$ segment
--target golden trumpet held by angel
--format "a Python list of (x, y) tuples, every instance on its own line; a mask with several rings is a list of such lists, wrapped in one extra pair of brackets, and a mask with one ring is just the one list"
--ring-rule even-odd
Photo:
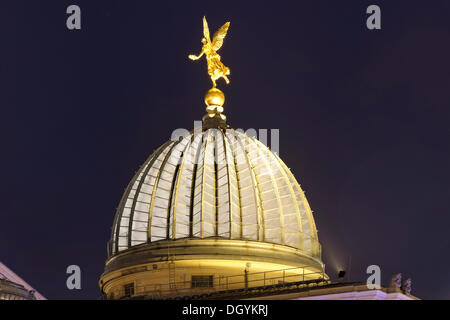
[(226, 76), (230, 74), (230, 69), (221, 62), (221, 58), (217, 51), (222, 47), (224, 39), (227, 33), (230, 23), (231, 22), (226, 22), (221, 28), (216, 31), (213, 37), (213, 40), (210, 39), (210, 34), (207, 22), (205, 17), (203, 17), (203, 33), (204, 35), (201, 41), (203, 45), (201, 53), (197, 56), (192, 54), (188, 56), (192, 60), (199, 60), (204, 54), (206, 57), (208, 69), (208, 73), (213, 83), (213, 87), (216, 88), (216, 82), (219, 78), (223, 78), (228, 85), (230, 79)]

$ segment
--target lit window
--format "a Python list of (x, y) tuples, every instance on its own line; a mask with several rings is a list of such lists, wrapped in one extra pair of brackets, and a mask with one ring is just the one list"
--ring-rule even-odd
[(192, 276), (191, 283), (191, 287), (194, 288), (212, 288), (213, 286), (213, 276), (211, 275), (202, 275), (200, 276)]
[(134, 283), (130, 283), (125, 285), (124, 286), (124, 292), (126, 297), (129, 297), (134, 295)]

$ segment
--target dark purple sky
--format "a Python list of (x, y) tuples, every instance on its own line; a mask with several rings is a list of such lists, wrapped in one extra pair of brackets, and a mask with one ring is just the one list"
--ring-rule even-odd
[[(413, 294), (423, 298), (450, 298), (449, 134), (450, 112), (450, 1), (344, 1), (242, 1), (232, 4), (227, 1), (189, 2), (161, 1), (9, 1), (0, 2), (0, 54), (1, 162), (0, 259), (48, 298), (55, 299), (99, 298), (100, 294), (97, 284), (106, 256), (106, 246), (115, 210), (124, 189), (135, 171), (152, 151), (169, 139), (174, 128), (190, 128), (204, 113), (203, 94), (210, 86), (204, 61), (193, 64), (186, 55), (199, 52), (204, 13), (214, 30), (227, 20), (231, 21), (229, 34), (221, 51), (223, 62), (231, 68), (231, 85), (222, 88), (226, 95), (225, 113), (232, 128), (280, 128), (280, 156), (292, 170), (304, 189), (314, 213), (328, 273), (333, 277), (339, 267), (345, 267), (351, 254), (351, 280), (364, 280), (367, 266), (373, 264), (381, 266), (383, 285), (397, 271), (413, 278)], [(65, 287), (66, 266), (76, 264), (82, 268), (82, 291), (70, 291)], [(69, 31), (66, 27), (66, 6), (77, 3), (82, 9), (82, 31)], [(368, 4), (378, 4), (382, 11), (382, 30), (369, 31), (365, 25)]]

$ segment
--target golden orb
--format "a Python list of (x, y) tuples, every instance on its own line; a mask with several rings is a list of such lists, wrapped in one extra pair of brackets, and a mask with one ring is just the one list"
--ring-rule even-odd
[(225, 97), (222, 91), (216, 88), (212, 88), (206, 93), (205, 98), (205, 103), (208, 107), (211, 106), (221, 106), (224, 104), (225, 98)]

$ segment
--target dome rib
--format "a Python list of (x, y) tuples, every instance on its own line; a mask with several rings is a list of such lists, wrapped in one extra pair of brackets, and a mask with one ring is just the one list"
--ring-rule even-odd
[[(302, 244), (305, 245), (306, 241), (317, 241), (317, 231), (314, 220), (312, 211), (308, 203), (305, 195), (299, 184), (290, 170), (281, 160), (280, 162), (287, 173), (289, 177), (291, 182), (294, 186), (297, 191), (298, 195), (298, 204), (302, 206), (304, 210), (304, 216), (309, 223), (301, 223), (303, 230), (306, 225), (308, 232), (311, 236), (312, 233), (316, 237), (311, 237), (302, 241)], [(302, 218), (302, 222), (306, 219)], [(280, 158), (276, 155), (277, 159)], [(302, 233), (303, 236), (306, 232)]]
[[(227, 167), (231, 170), (233, 174), (228, 176), (229, 181), (231, 177), (235, 179), (229, 183), (230, 195), (230, 232), (230, 238), (242, 238), (242, 214), (241, 191), (238, 173), (236, 158), (235, 149), (231, 145), (230, 139), (225, 132), (223, 135), (224, 139), (225, 150), (227, 150), (227, 144), (230, 152), (227, 153)], [(233, 194), (237, 194), (237, 202), (236, 206), (233, 205), (235, 202), (232, 196)], [(234, 192), (230, 189), (234, 187), (233, 191), (237, 190)], [(237, 232), (237, 236), (233, 237), (233, 233), (235, 236)], [(237, 217), (237, 219), (233, 219)]]
[[(226, 170), (226, 190), (228, 197), (228, 219), (229, 223), (228, 228), (228, 235), (230, 239), (232, 236), (232, 200), (231, 191), (230, 172), (230, 168), (229, 170), (230, 165), (229, 158), (227, 154), (227, 149), (225, 143), (225, 134), (222, 130), (221, 133), (222, 138), (221, 140), (222, 144), (223, 160), (224, 169)], [(233, 162), (234, 164), (234, 160), (233, 158)]]
[[(256, 146), (257, 150), (257, 155), (258, 155), (257, 159), (262, 159), (262, 164), (266, 169), (266, 173), (258, 174), (261, 175), (267, 174), (270, 178), (271, 184), (274, 192), (273, 193), (277, 202), (279, 210), (280, 230), (280, 235), (281, 239), (280, 240), (281, 244), (285, 244), (284, 234), (285, 234), (284, 228), (283, 213), (283, 207), (281, 203), (280, 197), (280, 193), (272, 170), (268, 161), (267, 160), (266, 154), (263, 154), (259, 147), (259, 145), (252, 139)], [(262, 199), (263, 195), (260, 190), (261, 197)], [(267, 194), (271, 195), (271, 192), (266, 192)], [(272, 201), (269, 196), (269, 200), (265, 201)], [(258, 186), (259, 190), (262, 186)], [(263, 203), (263, 209), (264, 207), (264, 201)], [(260, 168), (257, 169), (260, 170)]]
[[(248, 152), (241, 140), (234, 132), (233, 136), (236, 140), (236, 159), (237, 163), (241, 163), (241, 160), (238, 159), (239, 154), (238, 150), (241, 150), (240, 154), (244, 161), (246, 165), (241, 171), (238, 166), (239, 178), (244, 177), (239, 181), (243, 183), (246, 179), (252, 182), (245, 187), (242, 187), (241, 191), (243, 191), (247, 188), (249, 189), (253, 189), (253, 192), (250, 192), (254, 201), (254, 212), (246, 213), (250, 207), (250, 203), (247, 203), (245, 195), (242, 199), (241, 208), (241, 217), (242, 239), (252, 239), (257, 240), (258, 232), (258, 221), (257, 223), (258, 212), (262, 207), (259, 195), (254, 189), (256, 185), (255, 177), (254, 179), (253, 175), (253, 171), (248, 156)], [(254, 233), (256, 237), (251, 237), (252, 233)], [(247, 173), (247, 178), (242, 176)], [(251, 219), (252, 223), (247, 222)], [(246, 229), (250, 229), (249, 233)], [(256, 230), (252, 231), (253, 227)]]
[(176, 203), (175, 199), (179, 190), (179, 181), (181, 173), (183, 169), (184, 163), (187, 157), (183, 156), (187, 149), (191, 144), (190, 138), (184, 138), (187, 140), (186, 144), (181, 152), (181, 154), (175, 169), (174, 178), (172, 183), (171, 190), (169, 197), (168, 206), (169, 204), (168, 213), (168, 225), (169, 223), (167, 238), (172, 239), (174, 234), (176, 223)]
[[(263, 196), (261, 192), (260, 183), (258, 178), (256, 174), (256, 167), (259, 165), (254, 164), (254, 160), (259, 161), (258, 159), (260, 155), (258, 149), (249, 141), (253, 141), (246, 134), (243, 138), (245, 142), (245, 151), (246, 157), (248, 161), (249, 166), (249, 170), (251, 174), (255, 190), (255, 201), (257, 206), (256, 215), (256, 223), (257, 241), (265, 241), (265, 228), (263, 211), (264, 207)], [(250, 157), (249, 154), (257, 152), (256, 153), (255, 157)]]
[[(166, 147), (172, 143), (172, 141), (168, 141), (161, 146), (149, 157), (135, 174), (133, 178), (128, 185), (126, 190), (122, 197), (118, 208), (115, 216), (112, 235), (110, 242), (109, 250), (107, 250), (112, 254), (119, 252), (119, 239), (121, 222), (123, 215), (125, 211), (125, 207), (128, 200), (133, 187), (136, 183), (141, 177), (146, 175), (148, 171), (147, 168), (151, 168), (155, 159), (158, 157), (159, 153), (163, 151)], [(142, 170), (145, 170), (145, 175), (144, 173)]]
[[(138, 221), (134, 220), (136, 212), (145, 214), (145, 210), (147, 207), (145, 204), (145, 198), (149, 198), (153, 194), (143, 193), (142, 190), (143, 185), (148, 185), (150, 189), (154, 189), (158, 182), (158, 178), (163, 169), (164, 161), (161, 162), (157, 168), (158, 172), (158, 176), (154, 177), (150, 174), (149, 175), (150, 170), (155, 169), (154, 166), (156, 161), (161, 161), (160, 158), (162, 156), (166, 157), (168, 153), (172, 150), (176, 143), (171, 142), (162, 148), (164, 149), (159, 150), (148, 166), (145, 170), (143, 176), (145, 178), (141, 178), (135, 192), (139, 196), (134, 196), (132, 205), (130, 213), (130, 218), (128, 230), (128, 246), (130, 247), (137, 244), (145, 242), (147, 237), (146, 236), (147, 232), (138, 229), (136, 222), (141, 222), (145, 225), (141, 227), (143, 228), (149, 229), (148, 226), (150, 222), (148, 218), (146, 222), (145, 219), (139, 219)], [(145, 239), (138, 239), (136, 236), (133, 240), (133, 235), (137, 236), (138, 232), (142, 233), (146, 233), (143, 235)], [(144, 203), (143, 208), (136, 208), (138, 203)], [(144, 182), (148, 179), (148, 183)], [(154, 180), (152, 184), (152, 177)]]
[[(131, 247), (132, 245), (133, 237), (131, 236), (134, 230), (133, 225), (135, 221), (134, 220), (136, 209), (136, 205), (138, 201), (139, 197), (134, 197), (132, 205), (130, 212), (129, 226), (128, 229), (128, 246)], [(149, 171), (152, 167), (155, 160), (159, 157), (160, 153), (157, 153), (157, 154), (152, 160), (143, 173), (143, 179), (142, 176), (139, 182), (139, 185), (137, 186), (136, 193), (140, 193), (143, 185), (147, 177)], [(172, 144), (171, 149), (175, 146)], [(162, 169), (161, 167), (160, 170)], [(156, 186), (156, 181), (155, 184)]]
[(196, 175), (194, 189), (193, 193), (194, 197), (193, 209), (192, 216), (192, 237), (201, 237), (201, 214), (202, 208), (201, 204), (203, 201), (203, 187), (204, 179), (203, 170), (205, 155), (204, 157), (207, 140), (205, 137), (205, 133), (201, 133), (202, 140), (198, 147), (199, 148), (198, 153)]
[[(223, 163), (222, 156), (224, 155), (220, 151), (218, 141), (218, 132), (220, 131), (215, 131), (214, 140), (213, 156), (214, 160), (213, 166), (215, 186), (214, 194), (215, 206), (215, 236), (218, 236), (227, 238), (226, 223), (227, 218), (229, 214), (226, 209), (223, 210), (222, 201), (218, 201), (223, 199), (225, 203), (230, 199), (226, 199), (228, 195), (219, 181), (219, 177), (222, 177), (220, 173), (222, 172), (224, 167), (222, 167)], [(222, 195), (219, 199), (219, 192)], [(219, 215), (219, 210), (220, 212), (225, 211)], [(221, 219), (219, 221), (219, 216)]]
[[(210, 144), (211, 134), (211, 130), (208, 130), (206, 135), (204, 153), (202, 169), (201, 197), (200, 224), (200, 238), (205, 238), (205, 228), (208, 224), (212, 224), (211, 220), (211, 216), (207, 217), (210, 219), (206, 220), (205, 217), (206, 205), (210, 204), (209, 215), (211, 215), (214, 208), (208, 201), (208, 199), (205, 199), (208, 194), (205, 190), (206, 182), (205, 181), (207, 177), (207, 170), (209, 165), (208, 159), (209, 153), (207, 152), (211, 149)], [(209, 232), (209, 236), (213, 235), (211, 230), (215, 227), (212, 227)], [(211, 180), (213, 184), (216, 180)], [(211, 199), (213, 195), (209, 195)], [(215, 185), (210, 187), (215, 188)]]
[[(175, 164), (169, 162), (173, 153), (177, 151), (176, 148), (184, 139), (180, 139), (174, 143), (170, 149), (165, 155), (157, 176), (152, 194), (152, 199), (150, 207), (149, 219), (148, 237), (152, 242), (154, 238), (159, 238), (156, 240), (160, 240), (169, 238), (170, 225), (169, 224), (170, 196), (173, 189), (174, 180), (176, 176), (175, 171), (177, 167), (178, 157)], [(170, 183), (170, 188), (167, 184), (165, 189), (159, 184), (163, 182)], [(156, 236), (154, 231), (156, 231), (159, 229), (166, 229)], [(166, 174), (171, 181), (165, 179)], [(174, 169), (169, 168), (168, 165), (172, 165)], [(167, 202), (167, 208), (162, 207)], [(155, 205), (157, 201), (160, 202), (158, 206)], [(159, 213), (162, 215), (157, 215), (154, 213)], [(157, 223), (155, 225), (155, 219)]]
[[(272, 163), (274, 163), (283, 176), (285, 183), (287, 186), (289, 190), (291, 197), (291, 199), (295, 199), (295, 194), (291, 184), (288, 177), (286, 173), (280, 164), (280, 161), (275, 157), (274, 153), (270, 152), (267, 152), (268, 157), (269, 157), (273, 160)], [(301, 223), (299, 223), (301, 220), (300, 211), (299, 206), (297, 201), (293, 201), (293, 202), (296, 212), (297, 219), (298, 223), (297, 223), (300, 228), (300, 233), (298, 237), (298, 246), (301, 250), (302, 244), (301, 235), (303, 232)], [(260, 144), (262, 143), (256, 140), (255, 143)]]
[(197, 135), (199, 141), (197, 143), (197, 147), (195, 151), (195, 159), (193, 165), (192, 179), (191, 188), (191, 194), (189, 212), (189, 237), (194, 237), (194, 233), (193, 229), (194, 225), (194, 216), (195, 196), (196, 185), (197, 183), (198, 165), (200, 159), (200, 155), (202, 150), (201, 146), (203, 145), (203, 134), (199, 134), (201, 135)]

